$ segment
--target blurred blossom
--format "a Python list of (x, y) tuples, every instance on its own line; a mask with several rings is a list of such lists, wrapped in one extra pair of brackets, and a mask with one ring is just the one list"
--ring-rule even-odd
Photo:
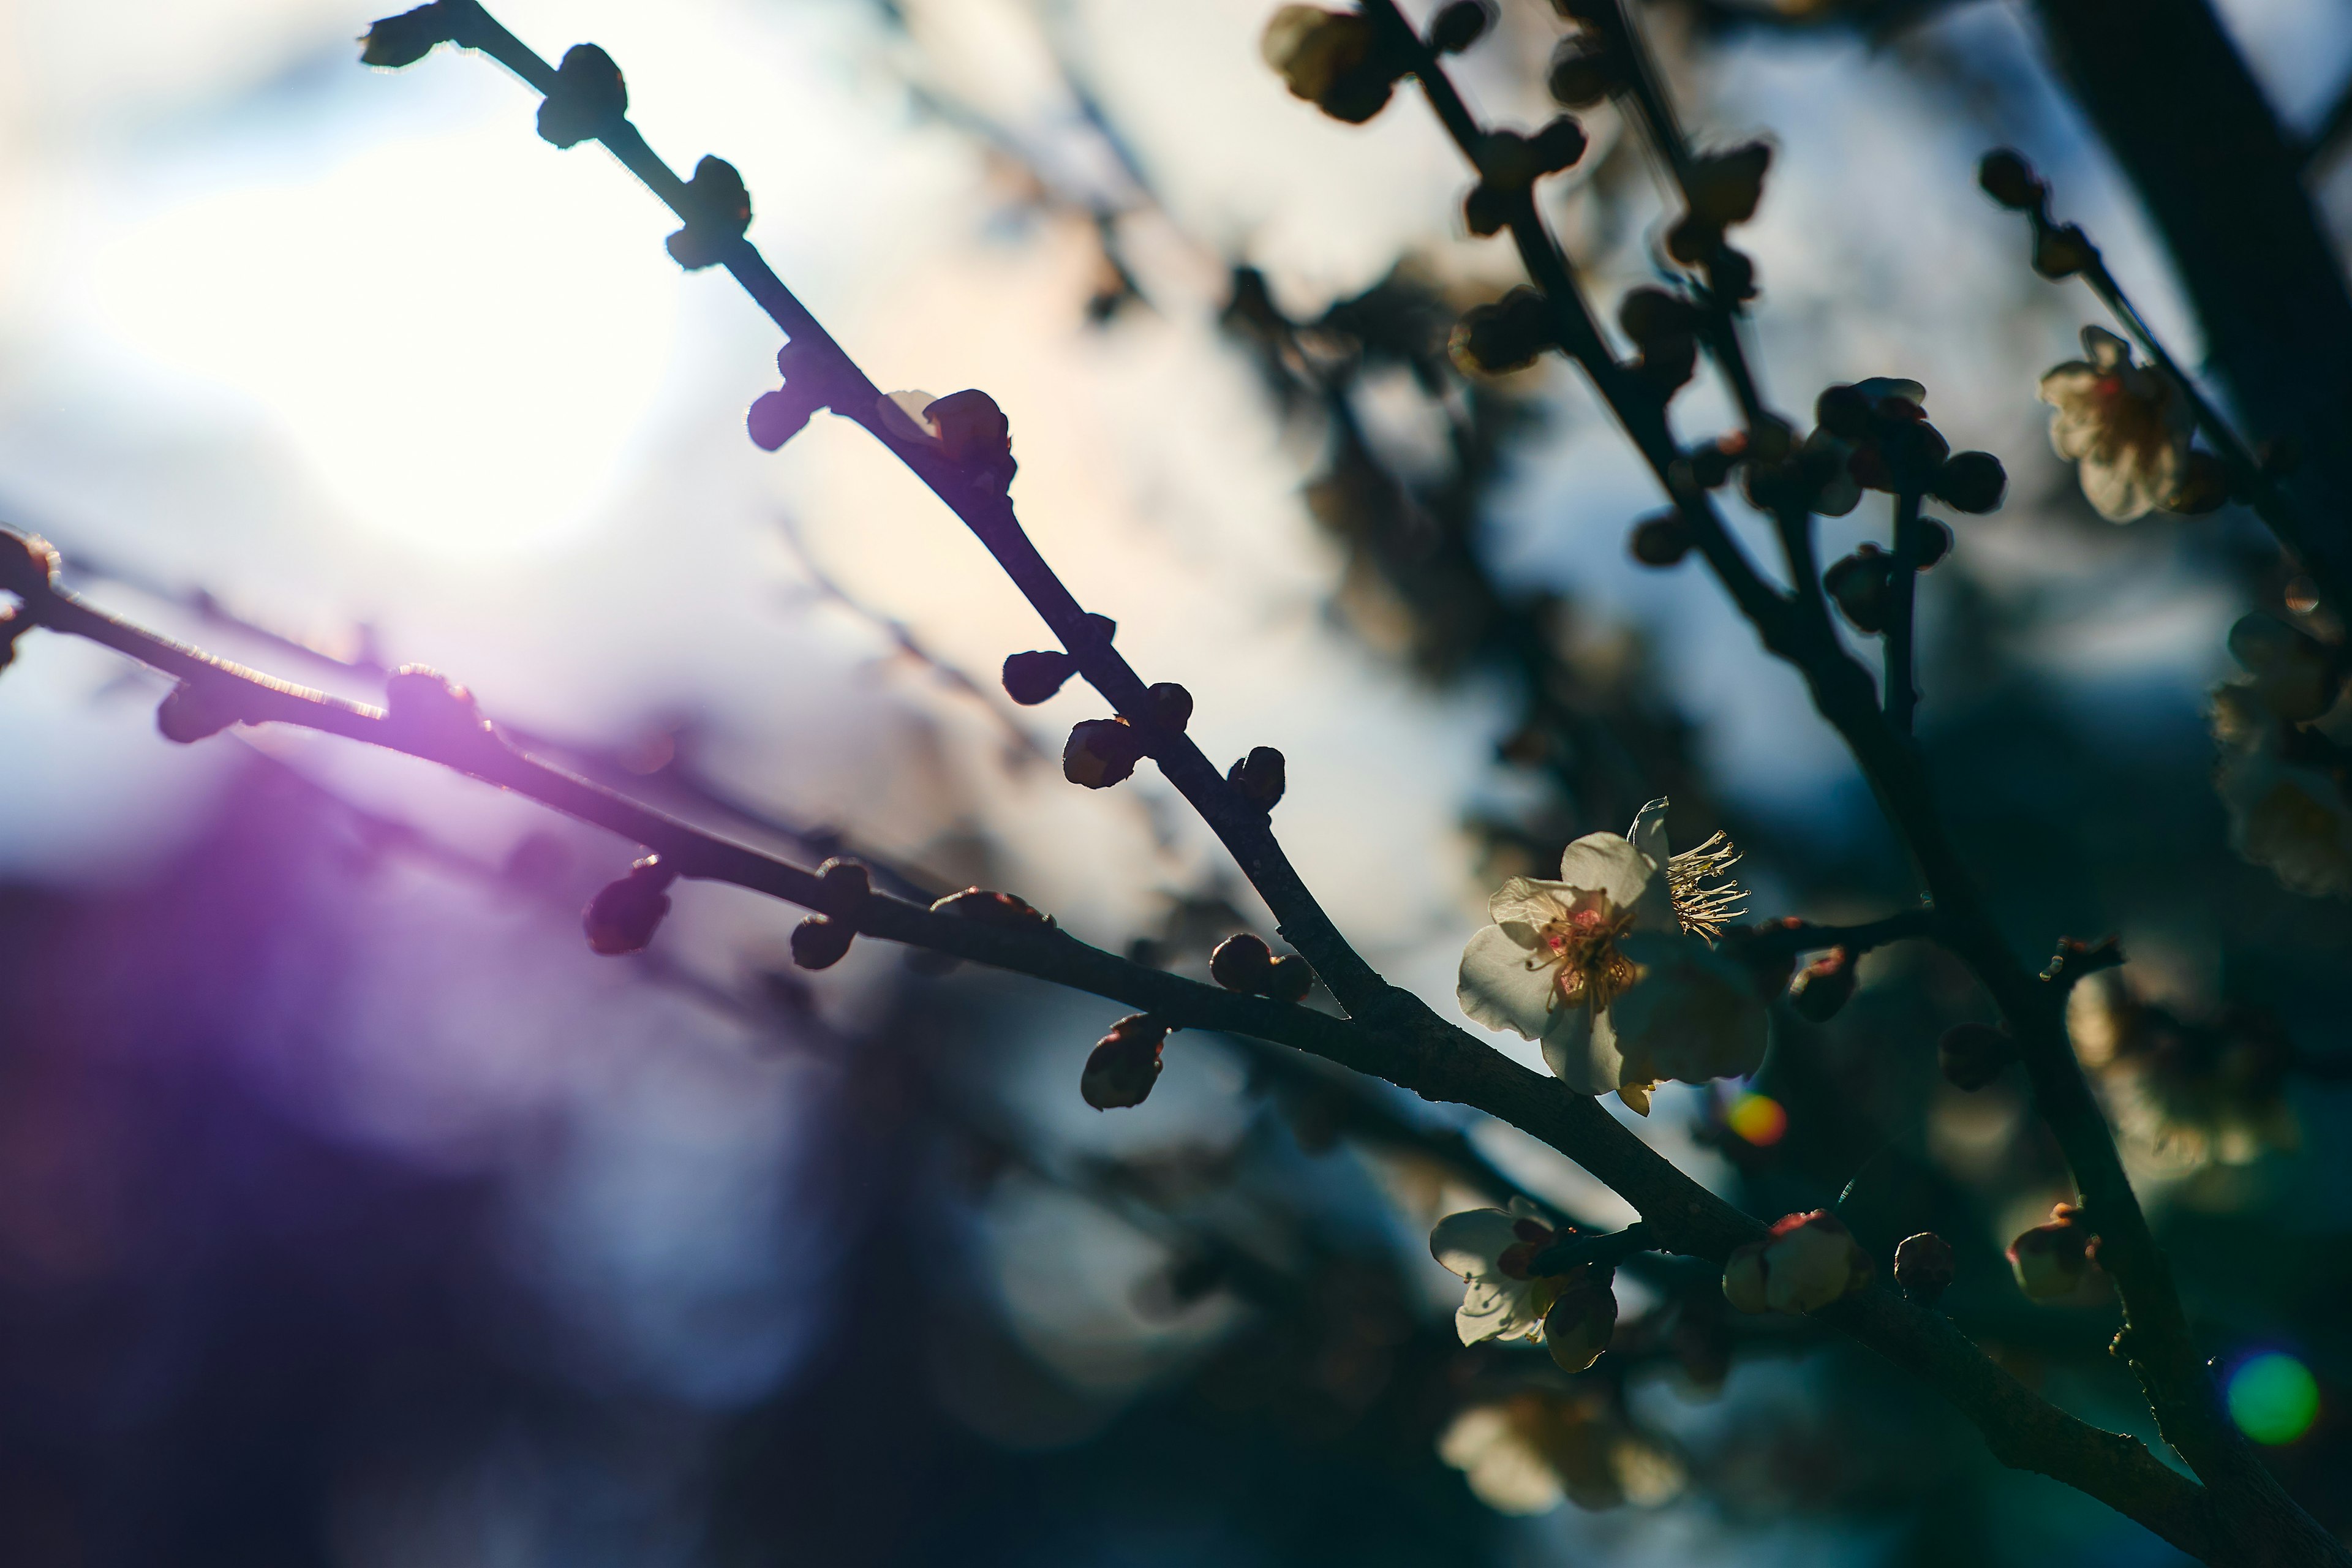
[(1549, 1511), (1565, 1499), (1589, 1510), (1631, 1504), (1657, 1507), (1678, 1496), (1688, 1480), (1683, 1460), (1659, 1439), (1636, 1430), (1608, 1405), (1606, 1395), (1591, 1389), (1570, 1393), (1531, 1387), (1502, 1400), (1471, 1406), (1454, 1418), (1439, 1440), (1439, 1454), (1447, 1465), (1463, 1471), (1475, 1495), (1499, 1512), (1533, 1515)]
[(2095, 1074), (2132, 1154), (2158, 1171), (2187, 1175), (2210, 1165), (2241, 1166), (2299, 1145), (2299, 1126), (2284, 1091), (2295, 1051), (2276, 1016), (2258, 1007), (2230, 1006), (2193, 1019), (2133, 994), (2126, 970), (2097, 973), (2078, 983), (2068, 995), (2068, 1025), (2078, 1056)]

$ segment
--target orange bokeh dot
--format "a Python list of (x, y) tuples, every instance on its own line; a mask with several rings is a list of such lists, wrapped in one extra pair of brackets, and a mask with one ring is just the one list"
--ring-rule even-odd
[(1768, 1096), (1751, 1092), (1743, 1094), (1731, 1105), (1727, 1114), (1727, 1121), (1732, 1131), (1747, 1142), (1760, 1147), (1777, 1143), (1787, 1132), (1788, 1114), (1780, 1102)]

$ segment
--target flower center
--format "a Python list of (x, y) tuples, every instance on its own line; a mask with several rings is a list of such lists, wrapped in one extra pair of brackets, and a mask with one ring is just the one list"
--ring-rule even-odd
[(1540, 949), (1538, 961), (1555, 968), (1554, 989), (1559, 1003), (1603, 1009), (1633, 984), (1636, 973), (1633, 964), (1616, 950), (1616, 940), (1633, 926), (1633, 911), (1612, 910), (1605, 895), (1580, 892), (1575, 903), (1538, 931)]

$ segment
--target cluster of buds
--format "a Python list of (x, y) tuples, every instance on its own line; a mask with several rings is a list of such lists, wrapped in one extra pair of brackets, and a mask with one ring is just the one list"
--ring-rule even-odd
[(1261, 37), (1261, 54), (1266, 64), (1281, 76), (1290, 92), (1347, 124), (1368, 122), (1388, 104), (1397, 81), (1415, 68), (1415, 40), (1358, 13), (1331, 11), (1307, 5), (1288, 5), (1275, 12)]
[(1752, 218), (1759, 205), (1764, 180), (1772, 158), (1772, 147), (1761, 142), (1692, 157), (1683, 178), (1688, 208), (1667, 231), (1664, 245), (1669, 258), (1685, 267), (1706, 268), (1716, 293), (1734, 303), (1754, 296), (1753, 266), (1745, 255), (1726, 245), (1726, 230)]
[(2098, 264), (2098, 254), (2082, 229), (2072, 224), (2053, 224), (2048, 212), (2050, 188), (2020, 153), (2006, 148), (1991, 151), (1979, 161), (1979, 185), (2000, 206), (2027, 215), (2032, 223), (2033, 235), (2032, 267), (2045, 279), (2057, 281), (2091, 269)]
[(2005, 469), (1995, 456), (1982, 452), (1952, 453), (1945, 438), (1927, 419), (1921, 384), (1895, 378), (1877, 378), (1827, 387), (1816, 400), (1817, 428), (1805, 445), (1808, 451), (1826, 451), (1843, 459), (1832, 465), (1813, 510), (1840, 516), (1856, 505), (1863, 490), (1935, 496), (1959, 511), (1980, 514), (1999, 508), (2005, 494)]
[(1528, 368), (1544, 353), (1558, 345), (1559, 340), (1549, 303), (1538, 290), (1523, 286), (1512, 289), (1500, 300), (1470, 308), (1458, 321), (1449, 338), (1448, 351), (1454, 363), (1467, 373), (1487, 375), (1506, 374)]
[(702, 269), (722, 262), (732, 252), (748, 229), (752, 216), (751, 197), (739, 172), (729, 162), (706, 154), (698, 162), (681, 195), (680, 205), (684, 226), (668, 237), (665, 246), (677, 263), (689, 270)]
[(568, 149), (583, 141), (602, 136), (615, 127), (626, 112), (628, 99), (624, 75), (606, 52), (591, 43), (570, 47), (560, 63), (555, 79), (539, 110), (536, 126), (541, 136), (557, 147)]
[(784, 377), (783, 385), (755, 399), (746, 413), (746, 430), (755, 444), (767, 452), (780, 449), (806, 426), (816, 412), (830, 405), (828, 395), (819, 389), (819, 378), (806, 362), (808, 357), (797, 342), (786, 344), (777, 354), (778, 368)]
[(2084, 1290), (2097, 1266), (2097, 1238), (2085, 1222), (2083, 1209), (2076, 1205), (2061, 1202), (2053, 1207), (2052, 1219), (2020, 1235), (2006, 1251), (2020, 1288), (2029, 1299), (2044, 1301), (2070, 1298)]
[(1132, 1015), (1115, 1023), (1090, 1053), (1081, 1075), (1080, 1090), (1086, 1102), (1099, 1110), (1139, 1105), (1148, 1097), (1163, 1066), (1162, 1052), (1171, 1026), (1146, 1015)]
[(1874, 1264), (1841, 1221), (1826, 1210), (1786, 1215), (1773, 1225), (1767, 1238), (1740, 1246), (1727, 1258), (1722, 1279), (1723, 1294), (1731, 1306), (1748, 1314), (1769, 1311), (1795, 1315), (1812, 1311), (1867, 1287), (1874, 1276)]
[(1276, 958), (1263, 940), (1246, 931), (1225, 939), (1213, 952), (1210, 966), (1213, 978), (1224, 988), (1296, 1005), (1305, 1001), (1314, 980), (1306, 958), (1295, 953)]
[(1629, 372), (1662, 402), (1690, 381), (1696, 370), (1701, 317), (1698, 308), (1682, 295), (1651, 286), (1631, 289), (1620, 303), (1619, 324), (1640, 353)]
[(867, 868), (854, 859), (836, 858), (828, 859), (818, 868), (817, 911), (802, 920), (791, 934), (791, 950), (794, 963), (803, 969), (818, 970), (832, 966), (847, 954), (855, 935), (856, 915), (872, 891)]
[(646, 950), (672, 905), (667, 890), (677, 874), (655, 855), (635, 861), (625, 875), (605, 885), (593, 897), (583, 912), (583, 926), (593, 952), (614, 957)]
[(2341, 648), (2332, 648), (2302, 631), (2266, 614), (2248, 614), (2234, 625), (2227, 639), (2231, 653), (2247, 671), (2252, 694), (2275, 718), (2296, 725), (2319, 719), (2337, 704), (2346, 686), (2346, 665)]
[(1469, 233), (1483, 238), (1506, 229), (1515, 214), (1527, 210), (1528, 193), (1538, 179), (1570, 169), (1581, 159), (1589, 142), (1580, 123), (1570, 116), (1559, 116), (1531, 135), (1506, 130), (1486, 132), (1478, 142), (1475, 155), (1480, 179), (1465, 198), (1464, 216)]
[(1895, 1282), (1910, 1299), (1924, 1306), (1933, 1307), (1951, 1285), (1956, 1276), (1954, 1250), (1948, 1242), (1932, 1232), (1921, 1232), (1906, 1238), (1897, 1246), (1893, 1270)]

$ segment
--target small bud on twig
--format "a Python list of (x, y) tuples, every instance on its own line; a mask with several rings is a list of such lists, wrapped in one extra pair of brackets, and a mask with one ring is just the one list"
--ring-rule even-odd
[(1956, 1271), (1953, 1250), (1948, 1242), (1932, 1232), (1921, 1232), (1906, 1238), (1898, 1245), (1894, 1262), (1894, 1278), (1908, 1297), (1924, 1306), (1934, 1306), (1953, 1282)]
[(1163, 1066), (1162, 1052), (1170, 1026), (1143, 1014), (1118, 1019), (1093, 1049), (1081, 1074), (1081, 1096), (1097, 1110), (1137, 1106), (1148, 1097)]
[(1956, 542), (1952, 529), (1938, 519), (1924, 517), (1918, 520), (1917, 542), (1914, 565), (1920, 573), (1931, 570), (1949, 554)]
[(1493, 20), (1494, 14), (1491, 0), (1454, 0), (1440, 11), (1431, 25), (1426, 40), (1431, 51), (1440, 55), (1458, 54), (1472, 47), (1486, 32)]
[(2004, 148), (1987, 153), (1980, 162), (1978, 174), (1979, 187), (2000, 205), (2015, 211), (2037, 211), (2043, 205), (2048, 190), (2023, 157), (2012, 150)]
[(667, 890), (676, 878), (676, 873), (662, 864), (658, 856), (649, 856), (635, 862), (627, 874), (605, 886), (595, 894), (583, 912), (583, 927), (593, 952), (604, 955), (621, 955), (645, 950), (672, 905)]
[(1323, 111), (1346, 123), (1361, 124), (1375, 116), (1390, 100), (1395, 81), (1410, 70), (1412, 61), (1368, 19), (1356, 12), (1336, 13), (1302, 4), (1282, 6), (1269, 21), (1261, 39), (1261, 56), (1283, 79), (1292, 95), (1318, 105)]
[(1634, 526), (1629, 537), (1629, 549), (1636, 562), (1655, 568), (1672, 567), (1684, 560), (1695, 543), (1688, 523), (1679, 511), (1668, 510), (1643, 519)]
[(1864, 542), (1852, 554), (1832, 564), (1824, 574), (1824, 585), (1849, 622), (1858, 630), (1874, 634), (1885, 631), (1891, 605), (1895, 560), (1874, 543)]
[(1254, 994), (1263, 994), (1275, 961), (1266, 942), (1253, 933), (1243, 932), (1225, 939), (1212, 953), (1210, 966), (1212, 977), (1225, 989)]
[(2084, 1285), (2096, 1265), (2096, 1242), (2078, 1205), (2063, 1203), (2053, 1205), (2052, 1220), (2021, 1234), (2006, 1251), (2021, 1290), (2032, 1300), (2046, 1300), (2072, 1296)]
[(1835, 1016), (1853, 996), (1857, 984), (1854, 961), (1848, 949), (1836, 946), (1806, 966), (1792, 981), (1788, 994), (1790, 1005), (1800, 1016), (1813, 1023), (1825, 1023)]
[(1040, 650), (1013, 654), (1004, 660), (1002, 672), (1003, 687), (1014, 702), (1026, 706), (1039, 705), (1054, 697), (1077, 670), (1077, 662), (1070, 654), (1058, 650)]
[(1619, 1314), (1619, 1305), (1612, 1288), (1613, 1270), (1586, 1266), (1561, 1289), (1544, 1319), (1544, 1342), (1555, 1363), (1566, 1373), (1580, 1373), (1591, 1367), (1610, 1345)]
[(2229, 468), (2219, 457), (2201, 448), (2194, 448), (2185, 456), (2179, 479), (2171, 490), (2158, 503), (2165, 510), (2182, 515), (2204, 515), (2219, 510), (2231, 500), (2234, 486)]
[(784, 387), (764, 394), (751, 404), (746, 415), (746, 429), (755, 445), (768, 451), (778, 450), (808, 424), (815, 412), (826, 405), (819, 395), (801, 385), (788, 381)]
[(871, 894), (870, 876), (866, 868), (856, 859), (837, 857), (826, 859), (818, 868), (818, 909), (826, 915), (853, 921)]
[(537, 113), (538, 134), (555, 146), (567, 149), (608, 131), (625, 114), (628, 100), (623, 73), (606, 52), (592, 43), (570, 47), (559, 65), (556, 79)]
[(1495, 303), (1473, 307), (1461, 317), (1449, 338), (1448, 351), (1457, 366), (1472, 374), (1493, 375), (1509, 374), (1525, 368), (1559, 342), (1547, 299), (1535, 289), (1523, 286), (1515, 288)]
[(849, 921), (814, 913), (796, 924), (791, 935), (790, 945), (793, 961), (799, 967), (812, 971), (824, 969), (839, 962), (850, 950), (856, 931)]
[(1152, 721), (1162, 727), (1181, 733), (1185, 729), (1193, 710), (1193, 699), (1185, 688), (1174, 682), (1160, 682), (1150, 685), (1146, 694)]
[(1620, 56), (1613, 50), (1594, 47), (1582, 40), (1564, 40), (1551, 61), (1547, 84), (1552, 98), (1570, 109), (1586, 109), (1599, 103), (1625, 86), (1625, 74)]
[(1970, 1022), (1954, 1026), (1940, 1037), (1937, 1049), (1938, 1067), (1943, 1077), (1956, 1087), (1970, 1093), (1979, 1090), (1992, 1083), (2018, 1054), (2017, 1041), (2004, 1030), (1983, 1023)]
[(1142, 736), (1122, 718), (1083, 721), (1074, 726), (1066, 743), (1063, 758), (1064, 775), (1071, 782), (1093, 789), (1110, 787), (1130, 777), (1144, 753)]
[(2076, 225), (2041, 226), (2035, 235), (2032, 266), (2039, 274), (2052, 280), (2060, 280), (2085, 270), (2096, 257), (2085, 235)]
[(444, 6), (436, 1), (373, 23), (362, 38), (362, 63), (380, 68), (399, 69), (420, 60), (438, 45), (452, 40), (450, 22)]
[(1963, 451), (1946, 459), (1936, 474), (1929, 491), (1957, 510), (1967, 513), (1985, 513), (1999, 509), (2007, 488), (2005, 470), (1999, 458), (1989, 452)]
[(387, 721), (420, 741), (446, 745), (477, 742), (491, 735), (490, 726), (467, 689), (424, 665), (403, 666), (387, 678), (385, 690)]
[(1296, 1005), (1303, 1003), (1311, 990), (1314, 976), (1311, 966), (1303, 956), (1293, 952), (1276, 960), (1269, 970), (1265, 993), (1269, 998)]
[(1286, 785), (1286, 762), (1282, 752), (1274, 748), (1262, 746), (1255, 748), (1229, 770), (1227, 779), (1244, 797), (1269, 813), (1282, 800)]
[(1013, 927), (1055, 927), (1054, 920), (1016, 896), (999, 891), (972, 888), (939, 899), (930, 907), (931, 911), (987, 924)]
[(226, 676), (219, 680), (180, 680), (160, 703), (155, 716), (158, 731), (174, 743), (190, 744), (215, 734), (243, 720), (236, 704), (233, 680)]
[(669, 236), (665, 246), (680, 266), (692, 271), (721, 262), (747, 230), (752, 215), (751, 199), (738, 170), (725, 161), (708, 154), (699, 160), (684, 193), (686, 226)]
[(52, 591), (60, 559), (56, 550), (38, 536), (0, 530), (0, 590), (29, 603)]

